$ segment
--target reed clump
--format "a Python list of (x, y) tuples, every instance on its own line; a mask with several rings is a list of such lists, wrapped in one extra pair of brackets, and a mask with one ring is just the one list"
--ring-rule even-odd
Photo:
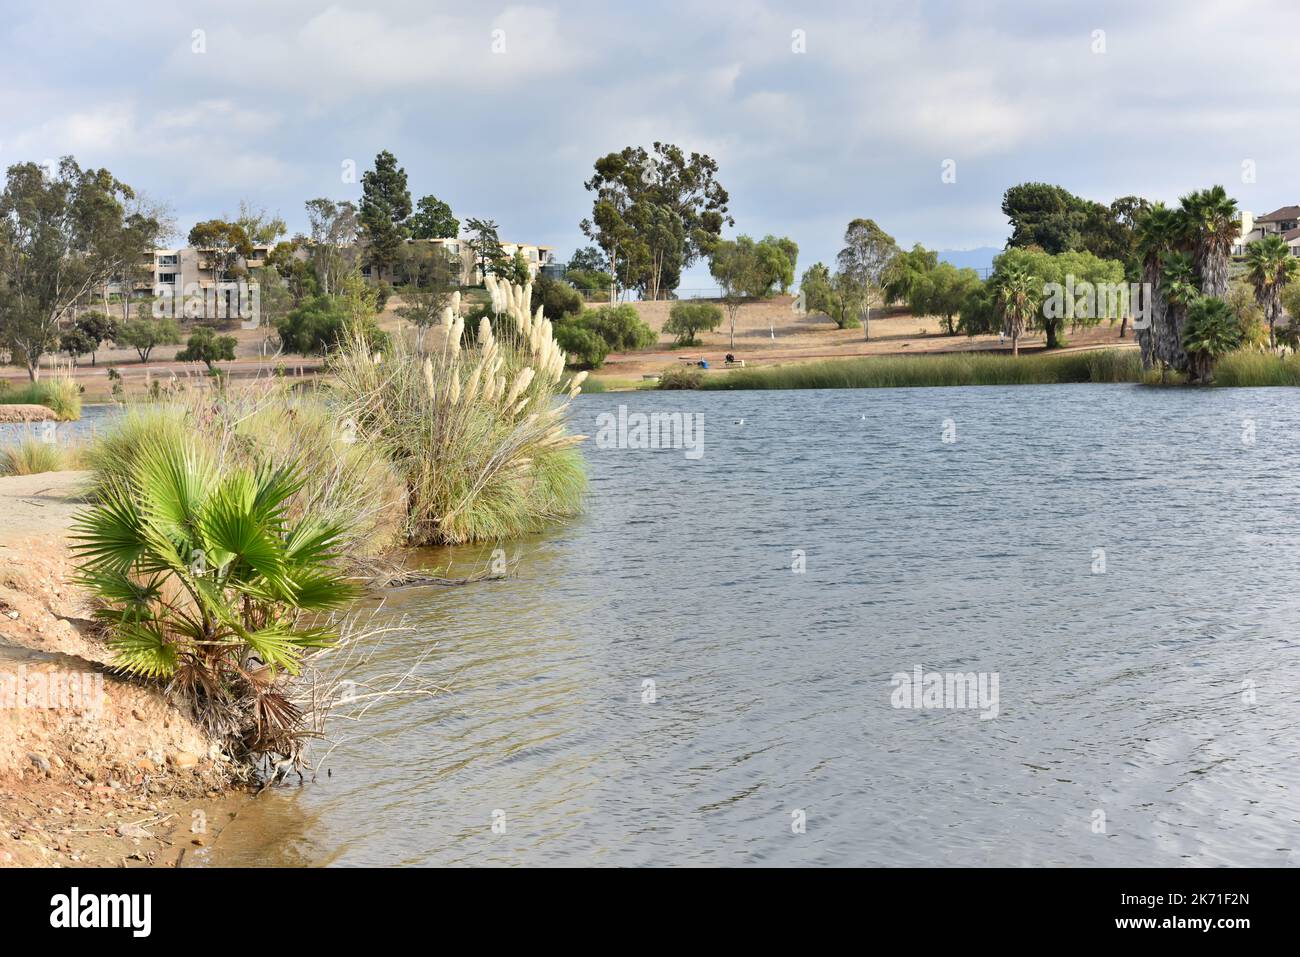
[(1109, 349), (1062, 353), (1047, 353), (1015, 357), (988, 353), (954, 353), (935, 355), (863, 357), (859, 359), (830, 360), (804, 364), (733, 370), (720, 375), (705, 375), (698, 381), (700, 389), (801, 389), (884, 388), (1118, 382), (1139, 382), (1143, 371), (1137, 351)]
[(399, 330), (383, 355), (373, 354), (363, 336), (353, 336), (334, 359), (339, 415), (355, 426), (358, 438), (382, 450), (406, 482), (406, 538), (416, 545), (447, 544), (518, 537), (579, 513), (585, 496), (587, 475), (576, 445), (586, 437), (568, 433), (568, 404), (580, 393), (585, 371), (565, 380), (565, 357), (541, 308), (530, 314), (531, 285), (517, 286), (489, 276), (487, 282), (493, 317), (483, 316), (475, 329), (467, 330), (456, 293), (423, 343)]
[(0, 448), (0, 476), (11, 476), (30, 475), (79, 468), (79, 451), (76, 447), (59, 445), (35, 436), (25, 436), (16, 443)]

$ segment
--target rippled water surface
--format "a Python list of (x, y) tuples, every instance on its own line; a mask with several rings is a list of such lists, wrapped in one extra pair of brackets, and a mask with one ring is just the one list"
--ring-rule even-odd
[[(1294, 864), (1300, 823), (1300, 600), (1296, 599), (1300, 535), (1296, 474), (1300, 421), (1295, 390), (1156, 391), (1122, 385), (961, 389), (591, 395), (578, 400), (577, 426), (594, 436), (597, 414), (618, 408), (703, 413), (706, 454), (692, 462), (680, 452), (586, 448), (592, 476), (590, 513), (569, 527), (517, 545), (518, 576), (507, 582), (396, 591), (387, 607), (412, 618), (417, 637), (383, 646), (369, 666), (375, 672), (404, 669), (421, 648), (437, 646), (423, 671), (448, 691), (384, 704), (332, 755), (317, 784), (262, 794), (216, 842), (213, 864), (566, 864), (1159, 865)], [(891, 676), (920, 665), (924, 670), (997, 673), (1000, 707), (991, 721), (974, 710), (893, 708)], [(453, 574), (475, 569), (487, 552), (459, 550)], [(792, 573), (793, 550), (806, 553), (806, 573)], [(803, 810), (807, 832), (792, 832), (792, 812)], [(956, 429), (956, 443), (942, 442), (945, 419)], [(493, 832), (494, 811), (504, 812), (505, 833)]]

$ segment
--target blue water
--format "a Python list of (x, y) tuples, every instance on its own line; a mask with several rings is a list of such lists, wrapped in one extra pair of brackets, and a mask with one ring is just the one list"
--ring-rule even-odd
[[(592, 395), (578, 400), (575, 426), (594, 437), (602, 411), (677, 411), (704, 415), (704, 455), (585, 446), (592, 478), (589, 514), (566, 528), (508, 547), (518, 572), (509, 582), (394, 591), (386, 611), (410, 617), (415, 635), (381, 644), (366, 671), (398, 672), (431, 648), (421, 673), (447, 690), (380, 705), (329, 758), (317, 784), (262, 794), (217, 841), (213, 863), (460, 864), (1293, 865), (1300, 817), (1300, 605), (1294, 584), (1300, 556), (1300, 506), (1294, 493), (1300, 417), (1295, 390), (1166, 390), (1088, 385), (1051, 387)], [(891, 675), (970, 672), (999, 681), (996, 718), (969, 707), (895, 708)], [(487, 549), (455, 551), (456, 574), (477, 568)]]

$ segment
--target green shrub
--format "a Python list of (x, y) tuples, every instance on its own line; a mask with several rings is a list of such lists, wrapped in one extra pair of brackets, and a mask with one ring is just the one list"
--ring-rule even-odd
[(608, 346), (604, 339), (593, 330), (577, 322), (570, 321), (555, 324), (553, 328), (555, 339), (561, 349), (565, 352), (567, 364), (571, 367), (581, 369), (596, 369), (602, 366), (609, 351)]
[(641, 318), (635, 307), (629, 304), (583, 310), (579, 321), (585, 326), (595, 332), (604, 340), (610, 351), (625, 352), (647, 348), (657, 343), (659, 337)]
[(683, 365), (666, 370), (660, 376), (657, 388), (664, 390), (684, 390), (700, 388), (705, 376), (703, 370), (697, 367)]
[(214, 369), (214, 362), (234, 360), (237, 340), (234, 336), (218, 336), (213, 328), (208, 326), (197, 326), (188, 340), (187, 347), (176, 354), (177, 361), (203, 362), (211, 373)]
[(535, 312), (540, 306), (546, 316), (556, 324), (568, 316), (576, 316), (582, 312), (584, 304), (582, 294), (565, 282), (556, 280), (540, 274), (532, 283), (531, 308)]
[(698, 332), (715, 330), (722, 323), (722, 311), (714, 304), (702, 302), (677, 301), (671, 308), (669, 318), (664, 327), (664, 331), (674, 335), (679, 345), (694, 345)]
[[(353, 312), (344, 298), (320, 295), (306, 301), (298, 308), (288, 313), (277, 325), (277, 332), (286, 350), (304, 356), (325, 356), (337, 350), (352, 334), (354, 323)], [(387, 337), (371, 317), (360, 322), (360, 332), (371, 352), (383, 351), (387, 344)]]
[(190, 440), (199, 442), (215, 458), (252, 469), (290, 461), (298, 461), (304, 483), (289, 501), (289, 518), (312, 516), (342, 527), (338, 552), (351, 565), (364, 565), (400, 542), (404, 528), (404, 484), (382, 452), (358, 438), (349, 422), (328, 404), (327, 397), (317, 394), (296, 397), (287, 383), (275, 379), (245, 384), (217, 393), (186, 391), (164, 403), (135, 403), (84, 450), (84, 461), (92, 473), (90, 496), (102, 496), (111, 486), (129, 480), (144, 448), (157, 445), (179, 450)]

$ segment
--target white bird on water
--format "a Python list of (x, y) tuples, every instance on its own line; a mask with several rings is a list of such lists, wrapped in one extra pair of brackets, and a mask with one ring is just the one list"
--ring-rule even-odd
[(737, 419), (735, 422), (736, 425), (744, 425), (744, 420), (742, 417), (741, 419)]

